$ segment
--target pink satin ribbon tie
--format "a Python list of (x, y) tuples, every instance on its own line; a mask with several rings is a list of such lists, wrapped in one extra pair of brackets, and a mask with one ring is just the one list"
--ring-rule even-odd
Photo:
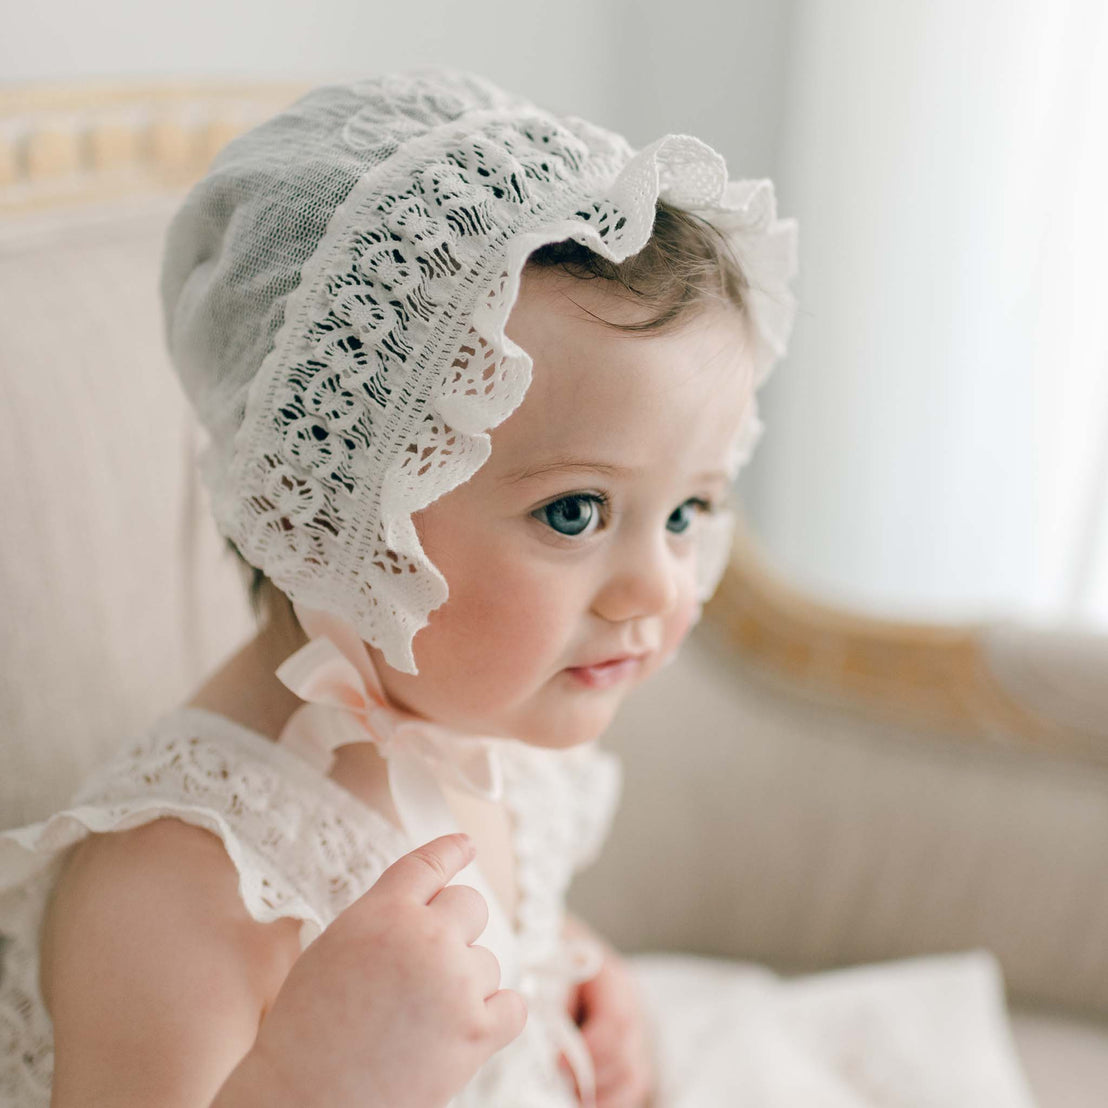
[[(370, 687), (362, 673), (328, 637), (314, 638), (277, 668), (276, 677), (306, 703), (290, 716), (278, 742), (294, 750), (326, 774), (330, 769), (338, 746), (372, 741), (387, 760), (402, 748), (421, 758), (435, 774), (457, 787), (489, 800), (499, 800), (503, 789), (500, 768), (487, 740), (461, 735), (398, 710), (385, 702), (378, 685)], [(321, 727), (320, 709), (326, 710), (327, 727)]]

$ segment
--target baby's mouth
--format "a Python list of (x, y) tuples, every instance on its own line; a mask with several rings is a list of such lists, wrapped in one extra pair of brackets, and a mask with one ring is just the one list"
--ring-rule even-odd
[(638, 673), (646, 655), (624, 655), (589, 665), (567, 668), (566, 672), (576, 681), (588, 688), (606, 689), (625, 681)]

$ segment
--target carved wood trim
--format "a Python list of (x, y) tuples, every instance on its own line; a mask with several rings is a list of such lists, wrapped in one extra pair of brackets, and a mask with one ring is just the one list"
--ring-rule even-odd
[(168, 81), (156, 83), (108, 83), (50, 84), (0, 87), (0, 215), (37, 211), (59, 205), (109, 203), (134, 196), (179, 191), (201, 175), (216, 152), (237, 134), (275, 113), (307, 89), (305, 85), (286, 83)]
[(739, 652), (744, 663), (773, 682), (814, 701), (843, 707), (907, 727), (939, 730), (949, 735), (1079, 756), (1100, 763), (1108, 762), (1108, 751), (1100, 737), (1079, 733), (1036, 715), (1017, 703), (991, 673), (983, 645), (981, 625), (934, 625), (869, 618), (820, 603), (804, 595), (771, 570), (750, 533), (737, 534), (729, 568), (705, 614)]

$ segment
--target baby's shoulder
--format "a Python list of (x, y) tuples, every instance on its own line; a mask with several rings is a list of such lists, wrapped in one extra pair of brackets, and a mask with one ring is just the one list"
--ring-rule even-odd
[(235, 1003), (267, 1008), (299, 953), (298, 921), (286, 917), (264, 924), (251, 917), (239, 893), (239, 873), (218, 835), (176, 818), (159, 818), (129, 829), (91, 835), (71, 849), (60, 872), (43, 920), (40, 942), (40, 982), (44, 1000), (51, 1011), (59, 1000), (59, 982), (86, 979), (88, 965), (98, 965), (122, 987), (125, 980), (162, 993), (182, 987), (214, 989), (217, 996), (233, 991)]

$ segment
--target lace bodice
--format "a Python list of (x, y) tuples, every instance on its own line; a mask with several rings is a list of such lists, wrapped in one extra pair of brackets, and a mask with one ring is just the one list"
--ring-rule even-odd
[[(307, 945), (397, 858), (416, 846), (393, 823), (290, 751), (221, 716), (200, 709), (182, 709), (168, 715), (87, 781), (67, 809), (38, 824), (0, 834), (0, 934), (5, 935), (0, 976), (0, 1103), (29, 1108), (47, 1108), (53, 1063), (52, 1028), (38, 988), (37, 932), (65, 850), (91, 833), (129, 829), (163, 816), (173, 816), (218, 834), (240, 875), (240, 892), (248, 912), (261, 923), (287, 916), (301, 921), (301, 945)], [(456, 1108), (563, 1108), (573, 1103), (558, 1072), (552, 1019), (534, 999), (551, 994), (567, 957), (561, 938), (565, 894), (573, 873), (597, 856), (618, 801), (621, 777), (618, 759), (592, 744), (563, 751), (537, 749), (510, 739), (498, 743), (517, 871), (517, 942), (531, 1014), (522, 1036), (490, 1060), (454, 1102)]]

